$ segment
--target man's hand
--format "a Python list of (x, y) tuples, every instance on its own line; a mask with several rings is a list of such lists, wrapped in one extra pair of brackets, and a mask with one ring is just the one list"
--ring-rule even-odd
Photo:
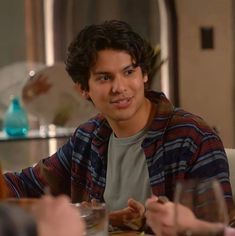
[(143, 226), (145, 223), (145, 218), (144, 216), (145, 212), (145, 208), (143, 204), (131, 198), (128, 201), (128, 207), (127, 207), (123, 209), (112, 212), (109, 215), (109, 221), (112, 226), (122, 228), (127, 228), (135, 230), (140, 230)]

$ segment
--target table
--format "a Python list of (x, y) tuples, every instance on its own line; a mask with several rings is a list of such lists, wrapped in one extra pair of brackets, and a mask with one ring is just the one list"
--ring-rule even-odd
[(131, 231), (119, 231), (117, 232), (112, 232), (108, 234), (111, 236), (152, 236), (154, 235), (143, 233), (145, 232)]

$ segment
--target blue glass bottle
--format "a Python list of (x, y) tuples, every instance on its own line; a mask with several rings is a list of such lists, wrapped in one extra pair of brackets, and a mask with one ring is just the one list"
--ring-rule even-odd
[(27, 135), (29, 129), (29, 125), (28, 118), (26, 112), (23, 107), (22, 107), (18, 96), (15, 97), (14, 96), (5, 114), (3, 122), (3, 129), (7, 134), (8, 135), (14, 137), (24, 136)]

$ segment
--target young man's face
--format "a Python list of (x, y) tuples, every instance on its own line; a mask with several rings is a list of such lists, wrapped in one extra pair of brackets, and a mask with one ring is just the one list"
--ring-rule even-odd
[(138, 115), (142, 116), (145, 111), (146, 101), (147, 100), (144, 96), (144, 84), (148, 79), (147, 75), (143, 75), (140, 67), (135, 67), (130, 55), (123, 51), (119, 51), (108, 49), (99, 52), (97, 56), (97, 62), (91, 70), (91, 75), (89, 81), (89, 91), (86, 92), (93, 102), (96, 107), (107, 119), (110, 123), (114, 122), (131, 121), (134, 117), (138, 119)]

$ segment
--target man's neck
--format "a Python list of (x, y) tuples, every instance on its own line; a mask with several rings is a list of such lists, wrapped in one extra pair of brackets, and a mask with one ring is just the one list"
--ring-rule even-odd
[(156, 111), (156, 105), (151, 103), (147, 98), (146, 105), (145, 111), (140, 114), (127, 121), (113, 122), (109, 122), (110, 125), (116, 137), (122, 138), (127, 137), (133, 136), (141, 130), (148, 126), (151, 122), (153, 118)]

